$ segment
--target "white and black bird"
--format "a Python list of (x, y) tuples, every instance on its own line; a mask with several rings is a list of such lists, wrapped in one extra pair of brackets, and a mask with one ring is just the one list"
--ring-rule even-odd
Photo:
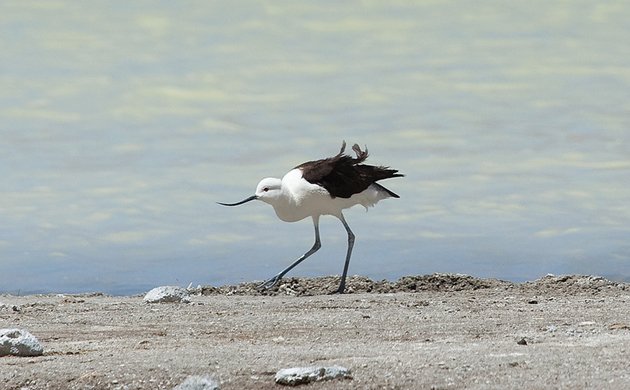
[(352, 148), (356, 155), (356, 159), (344, 154), (346, 144), (344, 140), (339, 153), (332, 157), (303, 163), (288, 172), (282, 179), (274, 178), (265, 178), (258, 183), (255, 194), (237, 203), (218, 203), (225, 206), (236, 206), (254, 200), (260, 200), (271, 205), (280, 219), (286, 222), (296, 222), (308, 217), (312, 218), (315, 231), (315, 242), (312, 248), (285, 269), (262, 284), (261, 288), (270, 288), (277, 284), (284, 275), (315, 252), (321, 248), (319, 228), (319, 220), (321, 215), (332, 215), (340, 220), (347, 232), (348, 238), (348, 245), (343, 272), (337, 293), (343, 293), (345, 289), (345, 282), (355, 238), (341, 211), (356, 205), (361, 205), (366, 208), (374, 206), (378, 201), (391, 197), (399, 199), (398, 195), (377, 183), (378, 180), (404, 176), (396, 170), (387, 167), (362, 164), (368, 157), (367, 147), (363, 152), (356, 143)]

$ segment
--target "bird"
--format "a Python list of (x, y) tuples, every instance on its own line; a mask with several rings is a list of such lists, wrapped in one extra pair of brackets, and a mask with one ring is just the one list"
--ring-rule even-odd
[(355, 240), (355, 236), (343, 215), (343, 210), (357, 205), (363, 205), (366, 210), (381, 200), (388, 198), (400, 198), (397, 194), (376, 182), (385, 179), (405, 176), (388, 167), (362, 164), (368, 157), (368, 149), (363, 150), (355, 143), (352, 148), (356, 155), (356, 159), (344, 153), (346, 146), (345, 139), (338, 154), (331, 157), (302, 163), (289, 171), (281, 178), (264, 178), (258, 184), (254, 195), (235, 203), (217, 203), (224, 206), (237, 206), (257, 199), (272, 206), (278, 218), (286, 222), (296, 222), (311, 216), (315, 233), (315, 242), (311, 248), (286, 268), (260, 285), (259, 289), (268, 289), (273, 287), (292, 269), (321, 248), (319, 226), (320, 216), (330, 215), (339, 219), (346, 231), (348, 243), (344, 266), (338, 289), (332, 293), (344, 294), (347, 274)]

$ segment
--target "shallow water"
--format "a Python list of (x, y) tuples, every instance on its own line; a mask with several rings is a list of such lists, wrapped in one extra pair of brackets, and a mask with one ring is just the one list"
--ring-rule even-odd
[[(368, 213), (357, 207), (345, 213), (358, 239), (349, 272), (378, 279), (436, 272), (455, 272), (520, 281), (551, 273), (590, 273), (630, 279), (630, 115), (630, 25), (630, 6), (619, 2), (522, 3), (517, 5), (500, 2), (322, 2), (313, 3), (189, 2), (185, 8), (168, 2), (109, 2), (101, 4), (53, 1), (41, 3), (5, 2), (0, 7), (4, 59), (0, 79), (0, 218), (0, 291), (103, 291), (117, 294), (138, 292), (159, 284), (220, 284), (263, 279), (276, 273), (313, 245), (311, 222), (281, 223), (268, 205), (252, 203), (236, 208), (222, 208), (215, 201), (233, 202), (252, 194), (261, 177), (280, 176), (300, 162), (336, 154), (342, 140), (368, 146), (373, 164), (391, 165), (407, 176), (382, 183), (402, 197), (382, 202)], [(332, 217), (321, 220), (323, 249), (291, 273), (307, 276), (341, 274), (346, 239), (342, 225)]]

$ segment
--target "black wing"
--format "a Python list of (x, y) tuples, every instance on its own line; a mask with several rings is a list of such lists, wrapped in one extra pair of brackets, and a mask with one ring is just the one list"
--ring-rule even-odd
[[(358, 157), (354, 158), (343, 154), (346, 144), (344, 140), (340, 152), (335, 156), (320, 160), (307, 162), (295, 167), (302, 170), (303, 178), (309, 182), (323, 187), (330, 193), (331, 197), (349, 198), (354, 194), (362, 192), (377, 181), (384, 179), (404, 176), (397, 173), (399, 171), (385, 167), (360, 164), (368, 158), (368, 150), (362, 151), (356, 143), (352, 148)], [(383, 187), (391, 196), (398, 197), (397, 195)]]

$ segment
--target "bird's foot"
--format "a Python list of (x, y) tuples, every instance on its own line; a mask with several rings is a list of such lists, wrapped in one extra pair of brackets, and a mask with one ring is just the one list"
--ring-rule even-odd
[(282, 277), (278, 275), (276, 275), (258, 286), (258, 289), (265, 290), (269, 289), (277, 285), (279, 281), (280, 281)]

